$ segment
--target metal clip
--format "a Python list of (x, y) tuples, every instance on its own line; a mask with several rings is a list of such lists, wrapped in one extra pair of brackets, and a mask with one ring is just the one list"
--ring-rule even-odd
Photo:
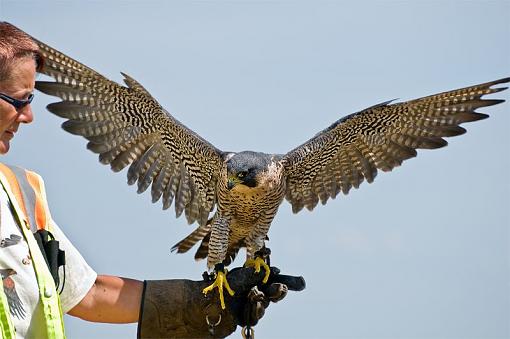
[(214, 327), (218, 326), (220, 323), (222, 319), (221, 314), (219, 314), (219, 318), (217, 322), (213, 324), (210, 322), (209, 317), (210, 316), (206, 315), (206, 322), (209, 328), (209, 334), (210, 332), (211, 336), (214, 336)]
[(250, 326), (245, 326), (244, 328), (243, 326), (242, 332), (241, 332), (244, 339), (254, 339), (254, 331), (252, 327)]

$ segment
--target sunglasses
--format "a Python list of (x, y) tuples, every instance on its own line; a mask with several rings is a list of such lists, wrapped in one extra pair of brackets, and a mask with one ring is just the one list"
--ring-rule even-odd
[(27, 99), (23, 100), (19, 100), (2, 93), (0, 93), (0, 99), (1, 99), (7, 102), (13, 106), (17, 109), (20, 109), (31, 103), (34, 97), (33, 93), (30, 94)]

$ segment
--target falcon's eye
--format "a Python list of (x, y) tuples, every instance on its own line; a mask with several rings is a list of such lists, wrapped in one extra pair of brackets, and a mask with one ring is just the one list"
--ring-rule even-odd
[(238, 178), (244, 178), (247, 174), (249, 172), (245, 171), (242, 171), (237, 174)]

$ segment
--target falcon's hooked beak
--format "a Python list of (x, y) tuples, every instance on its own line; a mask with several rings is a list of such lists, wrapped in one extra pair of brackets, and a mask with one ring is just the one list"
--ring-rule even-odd
[(230, 190), (234, 188), (235, 186), (241, 182), (238, 178), (234, 177), (229, 177), (227, 183), (227, 188)]

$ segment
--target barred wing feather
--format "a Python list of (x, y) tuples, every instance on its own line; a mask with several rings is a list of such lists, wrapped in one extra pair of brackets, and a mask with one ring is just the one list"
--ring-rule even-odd
[(311, 211), (320, 201), (323, 205), (331, 198), (335, 198), (341, 190), (346, 195), (352, 187), (357, 188), (365, 180), (371, 184), (377, 174), (378, 170), (389, 171), (398, 166), (405, 160), (417, 156), (416, 149), (433, 149), (446, 146), (447, 142), (442, 138), (460, 135), (466, 131), (460, 124), (487, 118), (486, 114), (475, 112), (478, 108), (498, 104), (505, 100), (481, 99), (482, 96), (504, 90), (507, 87), (491, 88), (495, 85), (510, 82), (510, 77), (491, 82), (446, 92), (406, 102), (392, 104), (386, 102), (342, 118), (300, 146), (286, 154), (282, 160), (287, 174), (286, 199), (290, 202), (295, 213), (305, 207)]
[(43, 73), (54, 78), (54, 82), (36, 81), (36, 88), (47, 94), (60, 97), (62, 101), (48, 105), (48, 110), (61, 117), (67, 119), (62, 126), (68, 132), (82, 136), (89, 140), (87, 148), (98, 154), (101, 163), (110, 165), (113, 171), (120, 171), (129, 165), (127, 176), (129, 185), (138, 182), (138, 193), (144, 192), (151, 185), (152, 200), (155, 202), (162, 198), (163, 208), (168, 209), (174, 201), (177, 218), (184, 212), (189, 223), (197, 222), (204, 226), (216, 202), (216, 184), (223, 161), (224, 154), (178, 121), (162, 108), (146, 89), (135, 80), (122, 72), (127, 87), (118, 84), (104, 77), (90, 68), (78, 62), (41, 42), (37, 42), (45, 60)]

